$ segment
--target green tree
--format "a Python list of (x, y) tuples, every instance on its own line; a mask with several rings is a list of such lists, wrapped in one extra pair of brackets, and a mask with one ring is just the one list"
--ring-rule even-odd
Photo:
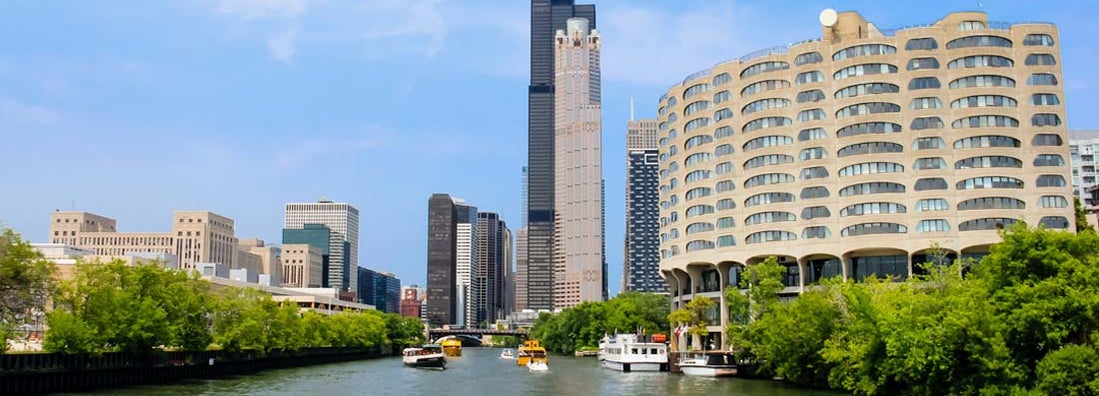
[(613, 299), (603, 302), (586, 302), (564, 310), (557, 314), (547, 313), (540, 314), (531, 330), (530, 338), (540, 340), (547, 350), (555, 353), (570, 354), (578, 350), (596, 348), (603, 337), (616, 332), (630, 332), (641, 331), (647, 334), (658, 332), (666, 322), (668, 315), (668, 299), (663, 296), (641, 293), (622, 293)]
[(1091, 226), (1087, 219), (1088, 214), (1078, 197), (1074, 197), (1075, 219), (1075, 224), (1077, 233), (1084, 232), (1096, 232), (1095, 228)]
[(402, 349), (407, 347), (420, 345), (424, 343), (424, 329), (420, 318), (406, 317), (394, 314), (385, 314), (385, 320), (388, 337), (395, 349)]
[(0, 338), (0, 352), (6, 351), (8, 347), (7, 341), (13, 337), (16, 328), (39, 320), (45, 311), (45, 305), (49, 290), (52, 286), (52, 277), (55, 270), (53, 264), (47, 260), (18, 234), (11, 229), (0, 227)]
[(1037, 369), (1037, 390), (1048, 395), (1099, 395), (1099, 353), (1092, 345), (1070, 345), (1049, 353), (1039, 363)]

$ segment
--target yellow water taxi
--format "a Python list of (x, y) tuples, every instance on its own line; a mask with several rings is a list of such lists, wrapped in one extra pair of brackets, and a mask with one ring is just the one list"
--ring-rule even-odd
[(518, 366), (525, 366), (533, 362), (548, 363), (548, 356), (545, 348), (541, 346), (539, 341), (535, 340), (526, 340), (522, 346), (518, 348), (517, 357), (516, 361)]
[(443, 350), (446, 356), (459, 357), (462, 353), (462, 344), (460, 340), (456, 339), (448, 339), (441, 343)]

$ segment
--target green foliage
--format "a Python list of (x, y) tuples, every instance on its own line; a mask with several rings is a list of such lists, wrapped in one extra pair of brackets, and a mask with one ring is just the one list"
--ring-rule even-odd
[(6, 351), (8, 346), (7, 341), (17, 334), (15, 329), (22, 325), (32, 322), (43, 313), (48, 293), (52, 285), (52, 277), (55, 270), (53, 264), (47, 260), (18, 234), (11, 229), (0, 227), (0, 337), (0, 352)]
[(692, 300), (687, 303), (685, 307), (672, 312), (668, 316), (668, 322), (674, 325), (689, 325), (689, 334), (696, 335), (705, 335), (709, 333), (706, 328), (707, 320), (707, 314), (716, 304), (712, 299), (699, 296), (695, 296)]
[(1096, 229), (1087, 221), (1087, 213), (1079, 198), (1075, 196), (1074, 200), (1075, 214), (1075, 224), (1077, 233), (1086, 232), (1096, 233)]
[(565, 354), (570, 354), (582, 348), (595, 348), (605, 335), (620, 332), (632, 332), (640, 330), (646, 334), (656, 333), (665, 328), (669, 309), (667, 297), (648, 293), (628, 292), (620, 294), (613, 299), (603, 302), (586, 302), (556, 314), (542, 313), (531, 330), (530, 337), (539, 340), (548, 351)]
[(1099, 395), (1099, 353), (1093, 345), (1070, 345), (1052, 352), (1040, 361), (1037, 368), (1037, 389), (1043, 393), (1050, 395)]
[[(929, 275), (915, 276), (905, 282), (871, 279), (858, 283), (833, 279), (811, 288), (788, 304), (777, 300), (779, 275), (763, 265), (747, 270), (741, 285), (747, 292), (730, 288), (725, 292), (732, 319), (728, 333), (740, 358), (752, 360), (761, 371), (805, 386), (828, 387), (869, 395), (898, 393), (920, 395), (957, 394), (1099, 394), (1099, 352), (1093, 344), (1099, 332), (1099, 236), (1092, 232), (1075, 234), (1041, 228), (1031, 229), (1020, 223), (1002, 232), (1003, 238), (980, 263), (924, 264)], [(963, 279), (963, 267), (974, 269)]]
[(50, 328), (43, 344), (44, 350), (72, 354), (95, 353), (100, 352), (100, 345), (98, 345), (94, 330), (83, 321), (70, 312), (62, 310), (52, 310), (47, 315)]

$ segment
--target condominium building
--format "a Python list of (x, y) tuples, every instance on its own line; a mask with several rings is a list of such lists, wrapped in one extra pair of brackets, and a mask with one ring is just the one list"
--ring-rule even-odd
[[(922, 269), (916, 264), (936, 260), (932, 246), (939, 246), (946, 259), (983, 256), (1001, 239), (996, 230), (1019, 220), (1065, 231), (1074, 229), (1064, 99), (1058, 31), (1054, 24), (992, 22), (981, 12), (955, 12), (932, 24), (900, 29), (880, 29), (855, 12), (821, 14), (822, 38), (756, 52), (690, 75), (667, 91), (658, 103), (661, 273), (668, 282), (676, 309), (697, 295), (716, 300), (719, 313), (727, 312), (722, 291), (726, 285), (737, 285), (742, 269), (775, 255), (786, 269), (784, 294), (793, 295), (823, 278), (837, 276), (857, 281), (870, 276), (904, 278)], [(712, 341), (724, 346), (728, 315), (717, 315), (708, 323)]]
[(358, 265), (359, 221), (359, 210), (347, 203), (334, 202), (323, 198), (316, 202), (308, 203), (286, 203), (285, 208), (285, 220), (284, 229), (302, 229), (307, 224), (323, 224), (331, 231), (329, 243), (328, 287), (334, 288), (345, 291), (357, 291), (357, 279), (355, 269)]
[(116, 220), (87, 212), (69, 211), (56, 211), (51, 213), (50, 228), (50, 243), (63, 243), (94, 250), (99, 256), (124, 256), (136, 252), (143, 252), (171, 254), (178, 258), (180, 269), (193, 269), (198, 262), (213, 262), (221, 264), (228, 268), (235, 268), (237, 253), (237, 239), (234, 235), (234, 223), (232, 219), (207, 211), (180, 211), (173, 214), (171, 232), (122, 233), (116, 230)]
[(1099, 161), (1099, 131), (1081, 130), (1070, 132), (1069, 141), (1073, 192), (1081, 201), (1085, 208), (1091, 208), (1099, 205), (1088, 193), (1088, 189), (1098, 184), (1097, 180)]
[(667, 284), (659, 274), (659, 241), (658, 172), (657, 121), (653, 119), (631, 120), (627, 123), (626, 210), (626, 229), (621, 290), (654, 293), (667, 293)]
[(555, 66), (556, 54), (556, 31), (565, 29), (569, 18), (579, 17), (587, 20), (591, 29), (596, 28), (596, 11), (594, 5), (580, 5), (571, 0), (531, 0), (530, 67), (530, 84), (528, 88), (528, 161), (527, 220), (524, 225), (528, 230), (528, 239), (526, 244), (528, 271), (525, 280), (527, 284), (529, 307), (536, 309), (550, 309), (554, 308), (555, 208), (556, 193), (555, 138), (555, 93), (564, 90), (555, 88), (557, 70)]
[(605, 297), (605, 272), (601, 128), (600, 35), (585, 18), (569, 18), (564, 29), (558, 31), (555, 37), (555, 122), (554, 158), (555, 162), (554, 243), (554, 309), (562, 309), (574, 306), (586, 301), (602, 301)]
[(474, 323), (481, 323), (485, 322), (494, 323), (499, 319), (504, 319), (507, 313), (505, 301), (507, 289), (507, 269), (510, 265), (510, 233), (506, 224), (496, 212), (477, 212), (477, 221), (478, 251), (477, 258), (478, 262), (476, 275), (477, 283), (481, 285), (474, 299), (474, 303), (477, 307), (477, 315)]
[(476, 298), (481, 294), (484, 284), (474, 275), (479, 271), (478, 266), (479, 242), (476, 225), (477, 221), (477, 208), (466, 204), (464, 200), (455, 198), (456, 224), (456, 247), (455, 266), (458, 314), (456, 324), (461, 325), (469, 325), (479, 323), (477, 320), (479, 303)]
[(527, 251), (528, 231), (526, 226), (517, 230), (516, 235), (516, 263), (515, 278), (514, 307), (511, 312), (520, 311), (528, 308), (528, 285), (527, 281), (528, 265)]

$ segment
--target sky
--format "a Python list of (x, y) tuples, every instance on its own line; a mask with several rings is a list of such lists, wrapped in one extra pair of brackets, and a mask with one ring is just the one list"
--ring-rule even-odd
[[(360, 208), (360, 266), (396, 273), (403, 283), (425, 284), (428, 197), (438, 191), (461, 197), (482, 211), (498, 211), (514, 230), (521, 222), (521, 167), (526, 165), (526, 89), (529, 82), (529, 2), (493, 0), (300, 0), (28, 1), (0, 0), (0, 221), (34, 243), (47, 241), (49, 213), (55, 209), (88, 211), (117, 219), (120, 232), (168, 232), (173, 210), (210, 210), (235, 219), (237, 237), (279, 242), (285, 202), (311, 202), (322, 196)], [(658, 98), (689, 74), (750, 51), (820, 37), (819, 12), (825, 8), (857, 11), (882, 29), (934, 22), (952, 11), (983, 10), (996, 22), (1048, 21), (1059, 25), (1069, 129), (1099, 129), (1099, 44), (1099, 1), (842, 1), (608, 0), (595, 2), (603, 45), (603, 143), (609, 283), (613, 295), (620, 286), (625, 215), (625, 125), (633, 96), (638, 117), (654, 117)]]

